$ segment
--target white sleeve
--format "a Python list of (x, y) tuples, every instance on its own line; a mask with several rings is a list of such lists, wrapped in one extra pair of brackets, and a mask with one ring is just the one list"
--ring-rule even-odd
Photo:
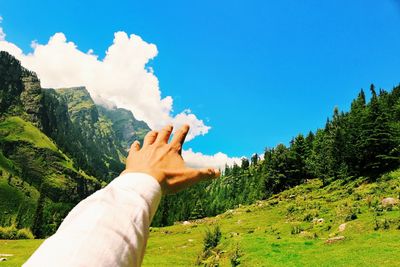
[(130, 266), (140, 266), (143, 259), (149, 233), (149, 226), (160, 201), (161, 195), (161, 189), (159, 183), (152, 176), (142, 173), (126, 173), (117, 178), (104, 188), (96, 192), (78, 204), (66, 217), (55, 234), (46, 240), (34, 253), (23, 266)]

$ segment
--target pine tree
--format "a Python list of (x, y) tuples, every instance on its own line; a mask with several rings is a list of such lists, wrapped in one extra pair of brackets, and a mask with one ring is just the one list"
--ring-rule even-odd
[(37, 207), (35, 212), (34, 223), (32, 229), (32, 231), (36, 238), (42, 238), (44, 237), (43, 224), (44, 223), (43, 218), (43, 213), (45, 202), (45, 195), (43, 187), (43, 183), (40, 190), (39, 200), (38, 198)]

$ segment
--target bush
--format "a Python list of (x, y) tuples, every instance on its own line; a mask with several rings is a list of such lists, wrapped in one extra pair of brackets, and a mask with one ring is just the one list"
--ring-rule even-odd
[(230, 259), (231, 265), (232, 267), (239, 266), (241, 261), (240, 259), (242, 256), (242, 251), (240, 249), (238, 244), (236, 244), (233, 251), (230, 255)]
[(319, 214), (317, 210), (311, 210), (303, 216), (303, 221), (310, 222), (315, 218), (317, 218)]
[(10, 225), (12, 226), (4, 227), (0, 227), (0, 239), (33, 239), (34, 237), (32, 233), (28, 228), (18, 229), (17, 229), (15, 225)]
[(297, 209), (295, 205), (289, 205), (287, 208), (287, 214), (289, 215), (295, 212)]
[(356, 219), (358, 218), (356, 213), (354, 212), (350, 212), (352, 213), (349, 213), (345, 218), (346, 223), (347, 221), (351, 221)]
[(18, 231), (15, 225), (11, 225), (11, 226), (4, 227), (0, 227), (0, 239), (16, 239), (17, 233)]
[(16, 239), (34, 239), (34, 235), (32, 233), (30, 229), (26, 228), (21, 228), (23, 229), (19, 229), (16, 236)]
[(197, 265), (210, 266), (219, 266), (219, 261), (222, 251), (216, 248), (221, 240), (222, 234), (219, 225), (215, 226), (213, 230), (207, 229), (204, 238), (204, 243), (203, 252), (198, 256), (195, 264)]
[(293, 235), (300, 234), (303, 230), (301, 226), (299, 225), (292, 225), (291, 230), (291, 234)]
[(205, 234), (204, 241), (204, 246), (203, 251), (205, 252), (214, 248), (218, 245), (222, 236), (222, 235), (219, 225), (215, 226), (213, 230), (207, 229)]

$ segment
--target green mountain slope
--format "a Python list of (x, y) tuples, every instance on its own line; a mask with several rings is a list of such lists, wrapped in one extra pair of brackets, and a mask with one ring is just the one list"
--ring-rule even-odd
[[(259, 201), (252, 205), (240, 207), (217, 216), (193, 221), (168, 227), (152, 229), (144, 266), (194, 266), (198, 256), (202, 254), (204, 233), (207, 228), (219, 225), (223, 233), (219, 245), (202, 261), (213, 267), (212, 263), (218, 263), (222, 266), (231, 266), (231, 261), (235, 259), (244, 266), (398, 266), (398, 256), (400, 252), (400, 170), (381, 176), (376, 182), (368, 182), (367, 178), (357, 178), (350, 182), (336, 181), (325, 187), (319, 179), (310, 180), (303, 184), (275, 195), (264, 201)], [(397, 204), (393, 205), (384, 205), (383, 198), (393, 198)]]
[[(345, 184), (340, 181), (336, 181), (325, 187), (319, 179), (310, 180), (303, 184), (275, 195), (263, 201), (233, 209), (215, 217), (204, 218), (161, 228), (151, 228), (148, 246), (143, 266), (195, 266), (198, 261), (203, 266), (234, 266), (240, 262), (240, 266), (397, 266), (400, 252), (400, 204), (390, 205), (383, 205), (382, 199), (391, 197), (398, 200), (400, 196), (400, 169), (380, 177), (375, 183), (361, 177)], [(30, 241), (9, 241), (1, 243), (4, 253), (11, 253), (17, 255), (9, 259), (8, 266), (16, 266), (26, 260), (34, 249), (43, 241), (38, 239), (35, 244)], [(212, 229), (219, 224), (222, 234), (219, 244), (206, 257), (202, 258), (206, 229)]]
[(131, 144), (137, 139), (140, 143), (143, 143), (144, 136), (150, 131), (149, 127), (145, 122), (137, 120), (134, 116), (131, 111), (125, 110), (127, 109), (117, 108), (109, 109), (102, 106), (96, 106), (101, 114), (112, 122), (112, 127), (115, 133), (117, 140), (122, 146), (125, 150), (129, 149)]
[(18, 228), (26, 227), (32, 229), (36, 236), (45, 236), (53, 233), (69, 210), (78, 202), (117, 176), (123, 170), (127, 144), (132, 136), (139, 137), (148, 130), (147, 124), (136, 121), (131, 113), (121, 109), (117, 112), (130, 113), (124, 117), (131, 120), (130, 129), (124, 131), (124, 137), (129, 136), (128, 140), (121, 138), (115, 132), (118, 116), (106, 116), (105, 113), (112, 115), (114, 111), (110, 111), (96, 106), (87, 90), (83, 87), (59, 89), (42, 89), (36, 74), (23, 68), (18, 60), (4, 51), (0, 51), (0, 194), (0, 226), (14, 225)]
[[(27, 227), (33, 229), (36, 235), (40, 236), (51, 234), (58, 226), (70, 208), (80, 200), (102, 186), (96, 178), (86, 175), (83, 171), (75, 170), (73, 161), (58, 149), (57, 145), (35, 126), (19, 117), (14, 116), (3, 119), (0, 123), (0, 204), (2, 213), (0, 219), (1, 225), (15, 225), (19, 228)], [(42, 206), (38, 206), (38, 200), (42, 198)]]

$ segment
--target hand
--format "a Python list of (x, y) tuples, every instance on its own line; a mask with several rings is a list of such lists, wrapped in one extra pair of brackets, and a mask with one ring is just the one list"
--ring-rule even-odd
[(126, 163), (126, 168), (123, 173), (132, 172), (139, 172), (146, 173), (152, 176), (158, 181), (161, 186), (163, 193), (167, 194), (176, 192), (188, 187), (200, 181), (215, 178), (221, 175), (219, 171), (212, 168), (201, 169), (199, 170), (186, 167), (183, 159), (181, 155), (182, 147), (187, 134), (189, 130), (189, 126), (185, 125), (176, 132), (171, 142), (167, 143), (174, 127), (170, 126), (164, 127), (160, 132), (152, 131), (145, 136), (142, 149), (136, 140), (132, 145)]

